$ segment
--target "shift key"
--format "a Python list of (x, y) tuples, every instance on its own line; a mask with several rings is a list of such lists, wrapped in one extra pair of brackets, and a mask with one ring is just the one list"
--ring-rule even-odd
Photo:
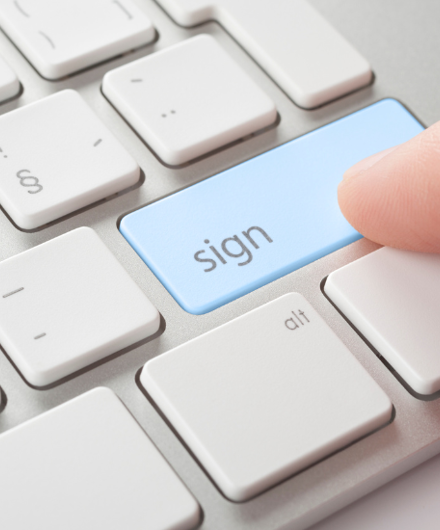
[(386, 99), (323, 127), (125, 216), (121, 221), (120, 230), (139, 255), (183, 308), (192, 314), (203, 314), (213, 310), (359, 239), (361, 235), (352, 228), (339, 210), (337, 199), (337, 186), (346, 170), (361, 159), (408, 140), (423, 130), (423, 126), (396, 100)]

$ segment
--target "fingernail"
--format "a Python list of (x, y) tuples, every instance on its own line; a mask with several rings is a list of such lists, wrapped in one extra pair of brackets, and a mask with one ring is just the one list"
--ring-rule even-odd
[(395, 150), (399, 146), (395, 146), (385, 150), (368, 157), (362, 160), (351, 167), (343, 174), (343, 179), (347, 179), (352, 177), (370, 168), (386, 156)]

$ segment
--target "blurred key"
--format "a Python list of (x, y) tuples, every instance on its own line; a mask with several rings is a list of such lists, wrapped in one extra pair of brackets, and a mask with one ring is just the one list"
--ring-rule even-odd
[(296, 103), (305, 108), (313, 108), (369, 84), (372, 78), (372, 72), (367, 60), (309, 4), (304, 0), (243, 0), (157, 0), (180, 25), (191, 26), (214, 19), (220, 22)]
[(132, 0), (16, 0), (0, 3), (0, 26), (39, 72), (44, 77), (50, 79), (58, 79), (151, 42), (155, 37), (155, 31), (151, 22)]

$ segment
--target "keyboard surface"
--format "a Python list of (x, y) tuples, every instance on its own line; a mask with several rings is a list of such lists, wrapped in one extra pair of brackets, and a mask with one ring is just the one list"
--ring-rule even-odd
[[(364, 66), (361, 82), (339, 92), (321, 90), (326, 104), (307, 111), (320, 99), (299, 100), (272, 68), (279, 51), (278, 45), (261, 61), (267, 41), (253, 34), (247, 39), (246, 20), (238, 9), (239, 25), (231, 14), (225, 15), (230, 2), (224, 1), (224, 10), (200, 11), (200, 19), (177, 18), (173, 10), (178, 1), (137, 0), (112, 2), (120, 44), (110, 47), (111, 23), (99, 39), (87, 32), (82, 53), (72, 53), (69, 31), (64, 34), (52, 19), (38, 19), (39, 26), (31, 36), (32, 1), (0, 2), (0, 58), (0, 98), (0, 182), (7, 164), (27, 163), (13, 168), (14, 182), (22, 194), (7, 204), (3, 193), (0, 217), (0, 261), (7, 259), (80, 227), (91, 227), (142, 292), (161, 315), (160, 331), (145, 343), (134, 345), (154, 330), (120, 344), (124, 351), (106, 350), (107, 359), (97, 364), (97, 356), (77, 366), (73, 375), (62, 373), (35, 385), (51, 384), (49, 388), (37, 389), (16, 369), (3, 341), (0, 356), (0, 432), (10, 432), (42, 414), (97, 387), (108, 387), (118, 396), (201, 507), (203, 529), (260, 530), (307, 527), (432, 456), (440, 452), (440, 402), (437, 394), (426, 398), (415, 394), (350, 324), (323, 293), (322, 282), (329, 275), (379, 247), (361, 238), (296, 270), (254, 286), (199, 315), (186, 312), (137, 253), (118, 229), (125, 216), (164, 198), (191, 191), (190, 186), (232, 169), (291, 141), (390, 97), (398, 101), (424, 126), (440, 119), (440, 102), (438, 95), (439, 4), (435, 0), (415, 1), (308, 0), (324, 21), (343, 36)], [(289, 293), (300, 293), (393, 404), (392, 422), (384, 426), (385, 420), (348, 440), (351, 445), (322, 453), (317, 464), (294, 470), (260, 488), (245, 502), (231, 502), (197, 458), (197, 451), (182, 439), (179, 428), (142, 387), (140, 369), (148, 362), (203, 335)], [(278, 116), (275, 122), (268, 103), (270, 119), (246, 130), (244, 139), (229, 133), (237, 124), (225, 119), (228, 135), (205, 151), (199, 151), (178, 166), (162, 162), (160, 154), (105, 92), (104, 75), (137, 61), (202, 34), (211, 36), (276, 109)], [(41, 199), (40, 187), (56, 181), (56, 168), (60, 158), (78, 165), (83, 173), (91, 164), (87, 133), (92, 132), (90, 151), (106, 148), (106, 133), (111, 134), (110, 167), (125, 183), (104, 193), (87, 188), (88, 178), (60, 191), (66, 204), (53, 215), (40, 216), (36, 221), (25, 207), (26, 200)], [(90, 122), (71, 131), (66, 127), (39, 130), (30, 118), (9, 137), (1, 124), (13, 118), (13, 111), (68, 89), (75, 90), (101, 123), (96, 135)], [(40, 346), (45, 329), (34, 331), (32, 310), (40, 318), (47, 306), (36, 303), (16, 317), (16, 330), (24, 329)], [(179, 117), (179, 108), (169, 105), (159, 112), (153, 128), (157, 138)], [(177, 234), (187, 226), (181, 210), (157, 221), (157, 240), (168, 225)], [(27, 287), (6, 285), (0, 302), (16, 303)], [(70, 51), (49, 60), (55, 38), (65, 39)], [(139, 13), (139, 30), (126, 36), (120, 25)], [(218, 235), (218, 241), (247, 231), (257, 223), (251, 222)], [(142, 85), (136, 69), (130, 89), (118, 86), (120, 98)], [(252, 246), (254, 264), (269, 242), (260, 232), (259, 249)], [(26, 159), (34, 128), (39, 152)], [(280, 433), (290, 419), (287, 412), (279, 411)], [(237, 258), (226, 266), (216, 257), (217, 267), (236, 267)], [(11, 4), (14, 22), (5, 22)], [(182, 148), (178, 142), (171, 146), (173, 154)], [(202, 240), (192, 253), (208, 246)], [(32, 54), (44, 45), (37, 61)], [(226, 98), (225, 109), (233, 108), (233, 102)], [(370, 83), (369, 63), (374, 74), (374, 83)], [(91, 175), (99, 181), (100, 174), (92, 168)], [(90, 24), (100, 14), (92, 10)], [(61, 115), (54, 113), (51, 119), (55, 124)], [(21, 143), (20, 129), (28, 127)], [(164, 247), (174, 243), (163, 236)], [(296, 51), (307, 59), (307, 49)], [(38, 174), (27, 162), (38, 164)], [(214, 353), (221, 358), (221, 343)], [(378, 431), (357, 440), (378, 426)], [(87, 295), (82, 302), (87, 315)], [(197, 7), (207, 2), (191, 2)], [(52, 0), (41, 0), (48, 7)], [(268, 191), (272, 179), (267, 175)], [(248, 353), (244, 362), (252, 363)], [(72, 28), (77, 16), (71, 16)]]

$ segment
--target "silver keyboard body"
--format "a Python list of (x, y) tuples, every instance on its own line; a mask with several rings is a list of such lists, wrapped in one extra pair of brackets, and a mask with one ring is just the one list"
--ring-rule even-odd
[[(371, 86), (312, 111), (299, 109), (232, 38), (215, 21), (190, 29), (179, 27), (153, 0), (136, 0), (157, 27), (159, 39), (153, 44), (59, 82), (46, 81), (38, 74), (6, 36), (0, 32), (0, 50), (17, 74), (24, 88), (23, 96), (0, 107), (1, 114), (66, 88), (77, 90), (139, 163), (146, 177), (142, 185), (35, 232), (27, 233), (16, 229), (4, 214), (0, 214), (0, 261), (80, 226), (90, 226), (95, 230), (161, 313), (166, 323), (166, 330), (161, 336), (133, 350), (115, 357), (51, 389), (39, 390), (29, 387), (4, 354), (0, 354), (0, 383), (8, 397), (7, 407), (0, 415), (0, 432), (5, 431), (96, 386), (105, 386), (114, 390), (200, 503), (205, 516), (201, 528), (208, 530), (257, 530), (305, 528), (440, 451), (440, 400), (423, 401), (413, 397), (322, 294), (320, 284), (329, 273), (379, 247), (366, 240), (361, 240), (203, 316), (191, 315), (182, 309), (119, 233), (116, 223), (121, 215), (170, 194), (386, 97), (398, 98), (426, 126), (440, 119), (438, 51), (440, 47), (440, 3), (435, 0), (368, 0), (309, 0), (372, 64), (376, 79)], [(388, 426), (300, 473), (248, 502), (237, 504), (227, 501), (141, 391), (136, 382), (136, 374), (146, 361), (288, 292), (299, 292), (305, 296), (389, 396), (395, 407), (395, 420)], [(275, 102), (281, 118), (278, 126), (179, 169), (164, 166), (104, 98), (100, 90), (102, 78), (107, 71), (199, 33), (211, 33)], [(179, 220), (169, 219), (177, 228)]]

